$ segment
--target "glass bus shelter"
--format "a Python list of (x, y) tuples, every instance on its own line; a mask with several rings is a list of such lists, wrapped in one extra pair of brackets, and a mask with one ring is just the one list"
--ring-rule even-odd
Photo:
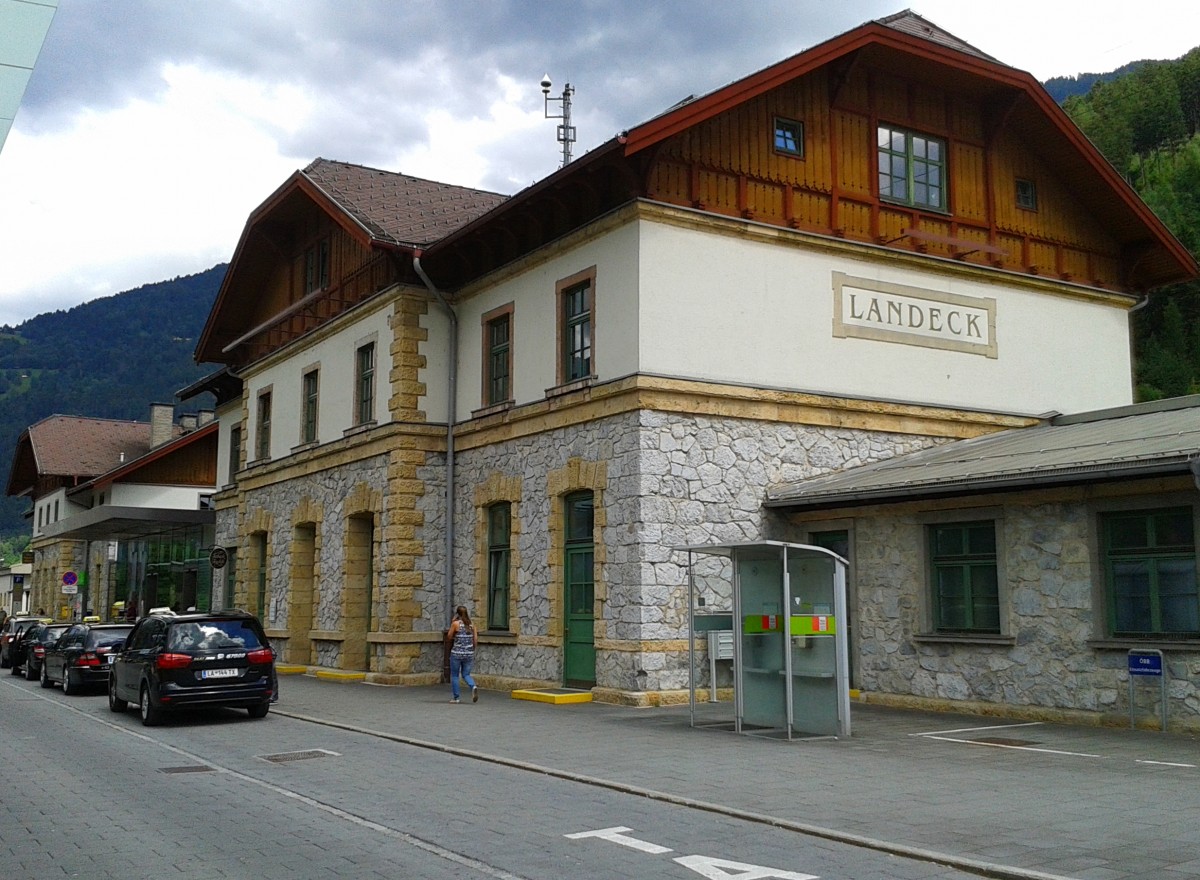
[[(851, 735), (846, 595), (846, 560), (825, 547), (768, 541), (677, 547), (688, 554), (689, 639), (689, 687), (692, 726), (728, 724), (728, 701), (721, 702), (718, 694), (732, 686), (734, 731), (784, 738)], [(707, 668), (698, 664), (697, 637), (707, 639)], [(732, 668), (721, 688), (723, 669), (717, 669), (716, 658), (732, 659)], [(698, 682), (709, 694), (708, 704), (697, 704)]]

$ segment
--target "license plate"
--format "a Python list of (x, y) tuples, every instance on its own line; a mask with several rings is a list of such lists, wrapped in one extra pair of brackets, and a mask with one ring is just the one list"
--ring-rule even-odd
[(240, 673), (238, 669), (228, 668), (224, 669), (210, 669), (201, 671), (201, 677), (206, 679), (213, 678), (227, 678), (238, 677)]

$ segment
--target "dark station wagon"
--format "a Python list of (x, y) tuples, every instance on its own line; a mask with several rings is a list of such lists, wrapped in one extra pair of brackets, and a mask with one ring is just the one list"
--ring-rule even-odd
[(143, 725), (159, 724), (167, 711), (200, 706), (244, 707), (252, 718), (266, 717), (274, 690), (274, 653), (256, 616), (239, 610), (205, 613), (154, 612), (138, 622), (111, 664), (108, 685), (109, 705), (113, 712), (125, 712), (129, 703), (137, 704)]

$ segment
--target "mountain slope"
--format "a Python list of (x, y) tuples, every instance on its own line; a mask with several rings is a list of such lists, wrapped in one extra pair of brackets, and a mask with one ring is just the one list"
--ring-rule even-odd
[[(221, 264), (201, 273), (152, 284), (73, 307), (37, 316), (13, 328), (0, 330), (0, 464), (8, 474), (18, 437), (30, 425), (55, 413), (106, 418), (148, 420), (150, 403), (175, 401), (175, 392), (213, 370), (193, 363), (193, 351), (227, 268)], [(0, 503), (0, 538), (30, 532), (22, 513), (29, 507), (27, 499), (4, 498)], [(186, 409), (204, 405), (193, 400)]]

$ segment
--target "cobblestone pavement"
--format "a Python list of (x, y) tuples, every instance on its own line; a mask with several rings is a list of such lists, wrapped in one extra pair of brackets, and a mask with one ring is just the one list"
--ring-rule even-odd
[(692, 727), (688, 706), (638, 709), (592, 703), (556, 705), (512, 699), (508, 693), (481, 691), (479, 703), (449, 704), (449, 688), (398, 688), (293, 675), (283, 678), (278, 713), (385, 736), (416, 745), (687, 804), (1000, 877), (1111, 880), (1200, 877), (1200, 741), (1193, 737), (1139, 730), (1069, 726), (991, 718), (910, 712), (854, 703), (851, 738), (784, 741), (735, 734), (720, 722), (732, 719), (730, 704), (698, 705), (697, 720), (713, 725)]

